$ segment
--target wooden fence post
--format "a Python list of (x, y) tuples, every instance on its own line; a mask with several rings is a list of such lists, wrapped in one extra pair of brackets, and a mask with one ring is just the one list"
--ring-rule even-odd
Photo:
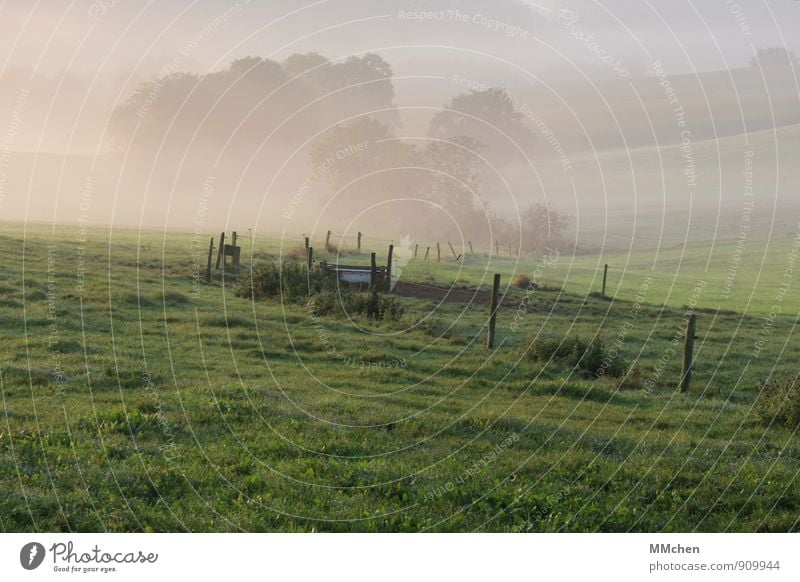
[(457, 255), (455, 251), (452, 246), (452, 245), (448, 240), (448, 245), (455, 259), (456, 258), (457, 260)]
[(305, 237), (304, 240), (304, 246), (306, 253), (307, 254), (310, 244), (310, 242), (309, 237)]
[(468, 242), (470, 251), (470, 255), (472, 255), (474, 254), (473, 247), (471, 241)]
[(429, 257), (430, 247), (429, 245), (426, 249), (424, 260), (427, 262)]
[(309, 271), (312, 269), (313, 261), (313, 247), (309, 246), (307, 250), (307, 267)]
[(417, 259), (418, 249), (419, 244), (415, 244), (414, 254), (413, 257), (415, 261)]
[(691, 375), (693, 368), (693, 348), (696, 331), (697, 314), (690, 314), (687, 323), (683, 354), (683, 360), (680, 385), (680, 390), (685, 393), (689, 391), (691, 379)]
[(392, 270), (393, 248), (393, 244), (389, 245), (387, 260), (386, 280), (385, 285), (386, 291), (389, 292), (391, 288), (391, 274)]
[(240, 266), (240, 248), (237, 248), (237, 244), (238, 236), (236, 231), (232, 231), (232, 247), (234, 247), (232, 250), (233, 253), (232, 258), (232, 268), (234, 272), (237, 272)]
[(493, 284), (490, 305), (490, 315), (487, 338), (487, 349), (493, 349), (495, 340), (496, 319), (496, 315), (498, 307), (498, 298), (500, 283), (500, 274), (495, 274)]
[(220, 240), (217, 257), (216, 262), (215, 269), (220, 270), (220, 263), (221, 259), (224, 263), (224, 254), (225, 238), (225, 234), (223, 231), (220, 236)]
[(327, 232), (325, 244), (325, 252), (329, 252), (330, 244), (330, 240), (331, 232), (329, 229)]
[(608, 269), (608, 264), (604, 264), (604, 270), (602, 288), (602, 297), (605, 298), (606, 296), (606, 288)]
[(370, 286), (374, 289), (376, 282), (377, 275), (376, 258), (376, 253), (372, 251), (371, 255), (370, 274)]
[(208, 255), (207, 267), (206, 272), (206, 281), (210, 283), (211, 281), (211, 272), (212, 258), (213, 254), (214, 240), (212, 236), (211, 238)]
[(437, 262), (441, 262), (441, 254), (440, 249), (440, 245), (437, 241), (436, 245), (437, 247)]
[(242, 247), (238, 246), (234, 248), (232, 258), (232, 265), (234, 272), (238, 272), (240, 265), (240, 260), (241, 248)]
[(361, 243), (362, 233), (359, 231), (357, 235), (357, 252), (360, 253), (361, 251)]

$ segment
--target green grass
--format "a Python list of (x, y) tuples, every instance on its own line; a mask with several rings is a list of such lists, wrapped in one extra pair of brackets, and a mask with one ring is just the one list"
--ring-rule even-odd
[[(561, 258), (540, 277), (547, 287), (527, 295), (525, 312), (517, 309), (526, 290), (508, 287), (498, 321), (498, 349), (491, 354), (483, 347), (486, 308), (401, 298), (406, 311), (400, 322), (312, 318), (302, 306), (250, 301), (235, 296), (233, 276), (209, 285), (192, 283), (190, 235), (126, 232), (90, 231), (85, 249), (77, 242), (75, 229), (5, 226), (0, 237), (0, 343), (0, 484), (0, 529), (7, 531), (419, 531), (785, 531), (798, 529), (800, 444), (791, 428), (766, 424), (753, 406), (758, 387), (768, 377), (795, 373), (800, 350), (792, 334), (799, 305), (796, 293), (787, 294), (768, 332), (761, 331), (780, 284), (792, 238), (750, 244), (728, 300), (719, 299), (734, 242), (654, 252)], [(610, 346), (625, 329), (621, 350), (626, 362), (638, 362), (642, 386), (619, 389), (620, 378), (589, 379), (559, 362), (530, 361), (520, 350), (528, 336), (602, 338)], [(534, 274), (537, 260), (474, 258), (465, 265), (411, 262), (401, 271), (402, 280), (487, 289), (492, 272), (502, 272), (504, 286), (518, 273)], [(672, 351), (698, 279), (707, 283), (698, 300), (697, 365), (690, 394), (676, 393), (680, 361)], [(615, 300), (595, 297), (603, 262), (612, 265), (608, 290)], [(259, 258), (277, 252), (279, 241), (259, 239), (254, 249)], [(633, 303), (647, 276), (653, 278), (641, 304)], [(87, 268), (83, 289), (76, 288), (82, 263)], [(766, 266), (757, 280), (762, 252), (766, 251)], [(347, 262), (369, 261), (367, 255), (348, 257)], [(754, 352), (754, 341), (761, 336), (764, 348)]]

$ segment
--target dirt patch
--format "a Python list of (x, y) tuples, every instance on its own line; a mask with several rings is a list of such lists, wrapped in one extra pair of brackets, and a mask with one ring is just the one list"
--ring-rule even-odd
[[(448, 288), (405, 282), (397, 282), (393, 290), (393, 294), (403, 297), (409, 297), (428, 300), (437, 302), (482, 305), (490, 305), (491, 296), (489, 292), (464, 289)], [(505, 294), (499, 293), (499, 308), (517, 310), (521, 303), (523, 297), (512, 293)], [(546, 313), (553, 309), (552, 303), (536, 304), (532, 302), (527, 302), (524, 309), (529, 312)]]
[(487, 292), (449, 288), (443, 288), (405, 282), (398, 282), (393, 289), (393, 293), (399, 296), (430, 300), (438, 302), (461, 303), (473, 303), (483, 305), (489, 305), (491, 298), (491, 294)]

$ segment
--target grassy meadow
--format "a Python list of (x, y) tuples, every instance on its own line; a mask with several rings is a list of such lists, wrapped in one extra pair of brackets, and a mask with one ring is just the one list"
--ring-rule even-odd
[[(303, 304), (248, 300), (235, 295), (236, 275), (216, 273), (210, 286), (192, 276), (195, 259), (204, 267), (209, 235), (126, 231), (5, 224), (0, 231), (0, 485), (0, 530), (14, 531), (796, 531), (800, 525), (800, 444), (793, 429), (764, 419), (754, 403), (763, 381), (797, 372), (800, 348), (794, 336), (800, 301), (795, 289), (797, 241), (793, 235), (748, 241), (744, 251), (733, 240), (653, 250), (541, 257), (490, 257), (481, 249), (462, 263), (413, 260), (398, 266), (400, 279), (432, 286), (488, 290), (493, 273), (502, 273), (503, 306), (499, 309), (495, 350), (485, 349), (486, 306), (400, 297), (405, 314), (396, 321), (312, 316)], [(602, 339), (632, 371), (626, 378), (592, 377), (558, 361), (531, 361), (523, 348), (530, 337)], [(677, 393), (683, 328), (689, 309), (699, 314), (692, 391)], [(267, 261), (298, 246), (260, 235), (242, 241), (245, 267)], [(598, 297), (604, 263), (609, 263), (608, 298)], [(512, 285), (522, 273), (534, 279), (535, 288)], [(343, 262), (368, 264), (369, 255), (350, 255)]]

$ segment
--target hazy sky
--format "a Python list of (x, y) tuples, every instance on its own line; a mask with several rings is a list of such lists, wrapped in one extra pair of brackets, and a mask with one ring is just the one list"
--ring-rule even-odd
[[(402, 110), (404, 137), (424, 134), (432, 112), (466, 89), (497, 85), (529, 100), (536, 114), (575, 157), (593, 147), (610, 150), (649, 144), (640, 134), (655, 131), (666, 146), (678, 140), (669, 100), (654, 77), (656, 66), (665, 75), (745, 68), (758, 47), (783, 46), (800, 54), (800, 2), (793, 0), (547, 0), (536, 1), (420, 0), (182, 0), (9, 0), (0, 3), (0, 132), (6, 131), (0, 152), (0, 217), (30, 217), (41, 208), (50, 211), (54, 192), (77, 197), (91, 172), (104, 171), (104, 181), (97, 180), (96, 222), (110, 221), (99, 206), (102, 193), (111, 208), (109, 192), (124, 184), (135, 198), (148, 187), (127, 176), (122, 180), (111, 162), (95, 166), (90, 157), (107, 151), (109, 118), (143, 81), (182, 71), (199, 73), (224, 70), (235, 59), (251, 55), (280, 61), (292, 54), (316, 51), (333, 60), (376, 51), (393, 66), (395, 102)], [(778, 84), (766, 88), (755, 70), (672, 80), (692, 113), (696, 139), (737, 134), (745, 126), (756, 129), (797, 123), (797, 79), (789, 68)], [(583, 85), (569, 89), (565, 83), (643, 78), (641, 83), (617, 83), (629, 93)], [(256, 175), (247, 196), (259, 201), (271, 176)], [(586, 173), (584, 197), (598, 200), (597, 175)], [(193, 200), (167, 179), (167, 185), (190, 210), (181, 217), (190, 222)], [(641, 96), (651, 117), (632, 122)], [(162, 208), (151, 208), (143, 220), (156, 223), (163, 214)], [(549, 139), (542, 138), (535, 159), (547, 159)], [(302, 184), (304, 167), (297, 156), (295, 178)], [(184, 172), (202, 182), (203, 166)], [(288, 177), (281, 194), (289, 196), (296, 187)], [(64, 204), (76, 215), (81, 203), (70, 201)], [(520, 175), (516, 182), (527, 187), (534, 179)], [(736, 149), (731, 172), (737, 173), (740, 154)], [(237, 209), (246, 218), (252, 207), (242, 203)], [(59, 220), (72, 215), (53, 210)], [(618, 115), (622, 128), (608, 121)], [(148, 194), (147, 205), (160, 197)], [(422, 112), (415, 118), (412, 105)]]
[[(258, 1), (202, 0), (188, 1), (105, 0), (47, 1), (9, 0), (0, 6), (0, 51), (5, 67), (24, 66), (51, 73), (65, 69), (91, 75), (138, 67), (147, 70), (157, 69), (179, 56), (186, 67), (210, 68), (247, 54), (282, 56), (312, 49), (334, 57), (367, 50), (384, 52), (400, 65), (424, 58), (445, 59), (420, 45), (442, 45), (489, 53), (535, 71), (566, 64), (569, 59), (592, 64), (592, 52), (571, 33), (592, 34), (598, 48), (626, 62), (660, 59), (674, 72), (741, 66), (752, 56), (752, 47), (783, 44), (797, 50), (800, 3), (794, 0), (612, 0), (606, 1), (562, 0), (560, 4), (580, 18), (568, 28), (566, 19), (557, 18), (557, 2), (546, 0), (535, 2), (458, 0), (401, 1), (378, 0)], [(422, 10), (441, 12), (423, 21), (407, 15)]]

